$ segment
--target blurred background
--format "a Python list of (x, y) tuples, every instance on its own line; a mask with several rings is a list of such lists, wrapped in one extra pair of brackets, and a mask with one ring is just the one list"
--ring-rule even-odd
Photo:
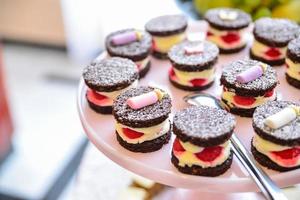
[[(132, 182), (132, 175), (110, 161), (93, 147), (87, 140), (81, 127), (76, 108), (76, 91), (82, 68), (102, 51), (104, 38), (110, 32), (118, 29), (132, 27), (143, 28), (145, 22), (155, 16), (166, 14), (184, 13), (192, 20), (200, 19), (208, 8), (224, 6), (240, 8), (250, 13), (254, 19), (264, 16), (285, 17), (300, 22), (300, 0), (166, 0), (162, 1), (156, 0), (147, 1), (133, 0), (120, 1), (116, 0), (105, 1), (99, 0), (0, 0), (0, 172), (0, 200), (16, 200), (20, 199), (39, 200), (45, 199), (49, 200), (56, 199), (66, 200), (73, 199), (103, 200), (116, 199), (120, 190)], [(295, 193), (300, 194), (299, 190)]]

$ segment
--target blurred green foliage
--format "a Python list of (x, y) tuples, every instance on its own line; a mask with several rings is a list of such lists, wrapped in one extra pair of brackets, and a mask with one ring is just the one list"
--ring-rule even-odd
[(267, 16), (271, 17), (284, 18), (288, 18), (296, 21), (300, 23), (300, 0), (192, 0), (196, 11), (202, 16), (207, 10), (211, 8), (222, 7), (232, 7), (239, 8), (251, 14), (254, 20), (261, 17)]

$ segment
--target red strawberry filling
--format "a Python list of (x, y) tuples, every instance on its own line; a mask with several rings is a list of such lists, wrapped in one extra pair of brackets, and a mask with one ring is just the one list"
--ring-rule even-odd
[(223, 147), (219, 146), (215, 146), (213, 147), (208, 147), (204, 148), (204, 150), (200, 152), (195, 154), (197, 158), (203, 161), (207, 162), (211, 162), (221, 155)]
[(235, 95), (233, 98), (235, 103), (239, 105), (248, 106), (249, 106), (255, 103), (255, 101), (256, 101), (254, 97), (247, 97)]
[(132, 130), (133, 129), (126, 128), (121, 129), (123, 130), (124, 135), (130, 139), (136, 139), (141, 137), (145, 134), (144, 133)]
[(205, 85), (206, 81), (206, 79), (198, 78), (199, 79), (194, 79), (190, 81), (193, 86), (201, 86)]
[(157, 49), (156, 45), (154, 40), (152, 40), (152, 49), (155, 50)]
[(175, 72), (172, 66), (169, 70), (169, 75), (171, 79), (174, 79), (176, 76)]
[(271, 90), (265, 93), (264, 97), (269, 97), (273, 96), (274, 92), (274, 89)]
[(265, 52), (265, 56), (266, 55), (271, 58), (274, 59), (279, 58), (277, 57), (281, 56), (281, 52), (276, 48), (270, 48)]
[(240, 40), (240, 35), (237, 33), (233, 32), (229, 32), (225, 35), (221, 36), (221, 38), (225, 43), (230, 44), (237, 42)]
[(206, 33), (207, 37), (214, 35), (213, 34), (213, 33), (209, 31), (207, 31), (207, 35)]
[(184, 152), (185, 150), (181, 144), (179, 140), (179, 139), (176, 138), (174, 141), (173, 146), (173, 150), (179, 152)]
[(300, 156), (300, 148), (292, 148), (290, 149), (289, 149), (281, 151), (276, 151), (270, 152), (276, 156), (286, 160), (296, 158)]
[(87, 96), (88, 100), (97, 105), (103, 105), (101, 104), (105, 103), (106, 100), (108, 100), (108, 97), (98, 93), (90, 89), (88, 89), (87, 92)]

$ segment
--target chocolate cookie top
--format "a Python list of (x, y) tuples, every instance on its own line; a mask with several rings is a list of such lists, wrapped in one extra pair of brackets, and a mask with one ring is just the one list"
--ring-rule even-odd
[[(186, 41), (172, 47), (168, 54), (168, 56), (171, 62), (176, 69), (184, 71), (203, 71), (203, 70), (212, 68), (215, 63), (216, 63), (218, 59), (219, 51), (218, 47), (214, 44), (210, 42), (206, 41), (202, 42), (196, 41), (190, 42), (192, 41)], [(204, 46), (203, 47), (203, 52), (199, 53), (192, 54), (188, 55), (185, 50), (186, 46), (187, 48), (191, 47), (191, 48), (199, 46), (200, 45)]]
[(126, 102), (130, 97), (139, 96), (139, 95), (153, 91), (155, 88), (151, 87), (142, 86), (134, 88), (127, 90), (116, 98), (113, 107), (113, 114), (116, 120), (120, 123), (127, 126), (135, 128), (148, 127), (156, 125), (162, 122), (167, 119), (171, 111), (171, 100), (170, 95), (165, 92), (161, 90), (164, 94), (163, 98), (154, 104), (141, 108), (137, 110), (132, 109)]
[(228, 140), (231, 136), (235, 127), (236, 123), (235, 118), (229, 113), (226, 110), (205, 106), (192, 106), (177, 112), (174, 117), (173, 124), (173, 133), (181, 140), (185, 142), (189, 142), (199, 146), (207, 147), (222, 144)]
[(273, 129), (264, 124), (264, 120), (268, 117), (279, 112), (280, 111), (290, 105), (300, 106), (299, 104), (287, 101), (270, 101), (263, 105), (258, 107), (255, 111), (253, 117), (253, 127), (256, 133), (264, 139), (280, 145), (293, 146), (299, 146), (300, 144), (300, 116), (299, 116), (295, 119), (289, 123), (277, 129)]
[[(241, 29), (246, 27), (250, 24), (252, 20), (249, 14), (246, 13), (241, 10), (237, 9), (229, 8), (214, 8), (216, 9), (211, 9), (206, 12), (204, 17), (207, 22), (213, 27), (220, 30), (236, 30)], [(230, 17), (233, 15), (232, 19)]]
[(287, 46), (288, 42), (298, 36), (300, 32), (299, 26), (294, 22), (291, 21), (287, 19), (274, 19), (265, 17), (255, 21), (254, 25), (254, 29), (253, 33), (256, 40), (262, 43), (270, 46), (283, 47)]
[(125, 88), (138, 79), (139, 76), (137, 67), (134, 62), (130, 60), (125, 58), (115, 57), (110, 57), (112, 58), (107, 58), (99, 61), (95, 61), (91, 64), (86, 67), (83, 71), (83, 77), (85, 82), (88, 87), (94, 90), (101, 92), (110, 92), (118, 90)]
[[(117, 56), (132, 59), (130, 60), (137, 61), (142, 60), (148, 56), (151, 50), (152, 40), (150, 34), (144, 31), (132, 29), (123, 29), (125, 30), (120, 30), (112, 33), (107, 36), (105, 41), (106, 49), (110, 56)], [(141, 38), (138, 40), (127, 44), (121, 45), (116, 45), (112, 44), (112, 38), (117, 35), (129, 32), (135, 32), (135, 31), (141, 34)]]
[(146, 23), (145, 27), (146, 31), (147, 31), (153, 35), (160, 36), (166, 36), (178, 33), (184, 32), (186, 29), (188, 24), (187, 23), (187, 18), (182, 15), (163, 15), (165, 16), (160, 16), (152, 19)]
[(300, 37), (297, 38), (289, 42), (287, 50), (287, 57), (293, 61), (293, 62), (300, 63)]
[(223, 68), (223, 72), (222, 73), (220, 83), (221, 81), (221, 85), (223, 85), (227, 88), (233, 90), (237, 95), (244, 96), (262, 96), (267, 92), (275, 88), (278, 82), (276, 71), (271, 67), (268, 65), (264, 64), (266, 66), (266, 70), (264, 71), (263, 75), (250, 82), (246, 83), (241, 83), (236, 80), (237, 75), (253, 66), (262, 65), (263, 63), (260, 62), (255, 60), (246, 59), (242, 60), (234, 61)]

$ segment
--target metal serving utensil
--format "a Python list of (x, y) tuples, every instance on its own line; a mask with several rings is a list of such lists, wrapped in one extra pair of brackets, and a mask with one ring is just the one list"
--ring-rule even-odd
[[(281, 190), (271, 179), (260, 167), (256, 165), (253, 157), (243, 145), (235, 134), (233, 134), (230, 140), (232, 149), (235, 155), (245, 168), (262, 192), (266, 199), (271, 200), (288, 200), (284, 195)], [(203, 105), (220, 108), (224, 109), (223, 108), (219, 100), (215, 97), (209, 94), (201, 93), (197, 93), (189, 94), (182, 99), (189, 104), (198, 106)]]

